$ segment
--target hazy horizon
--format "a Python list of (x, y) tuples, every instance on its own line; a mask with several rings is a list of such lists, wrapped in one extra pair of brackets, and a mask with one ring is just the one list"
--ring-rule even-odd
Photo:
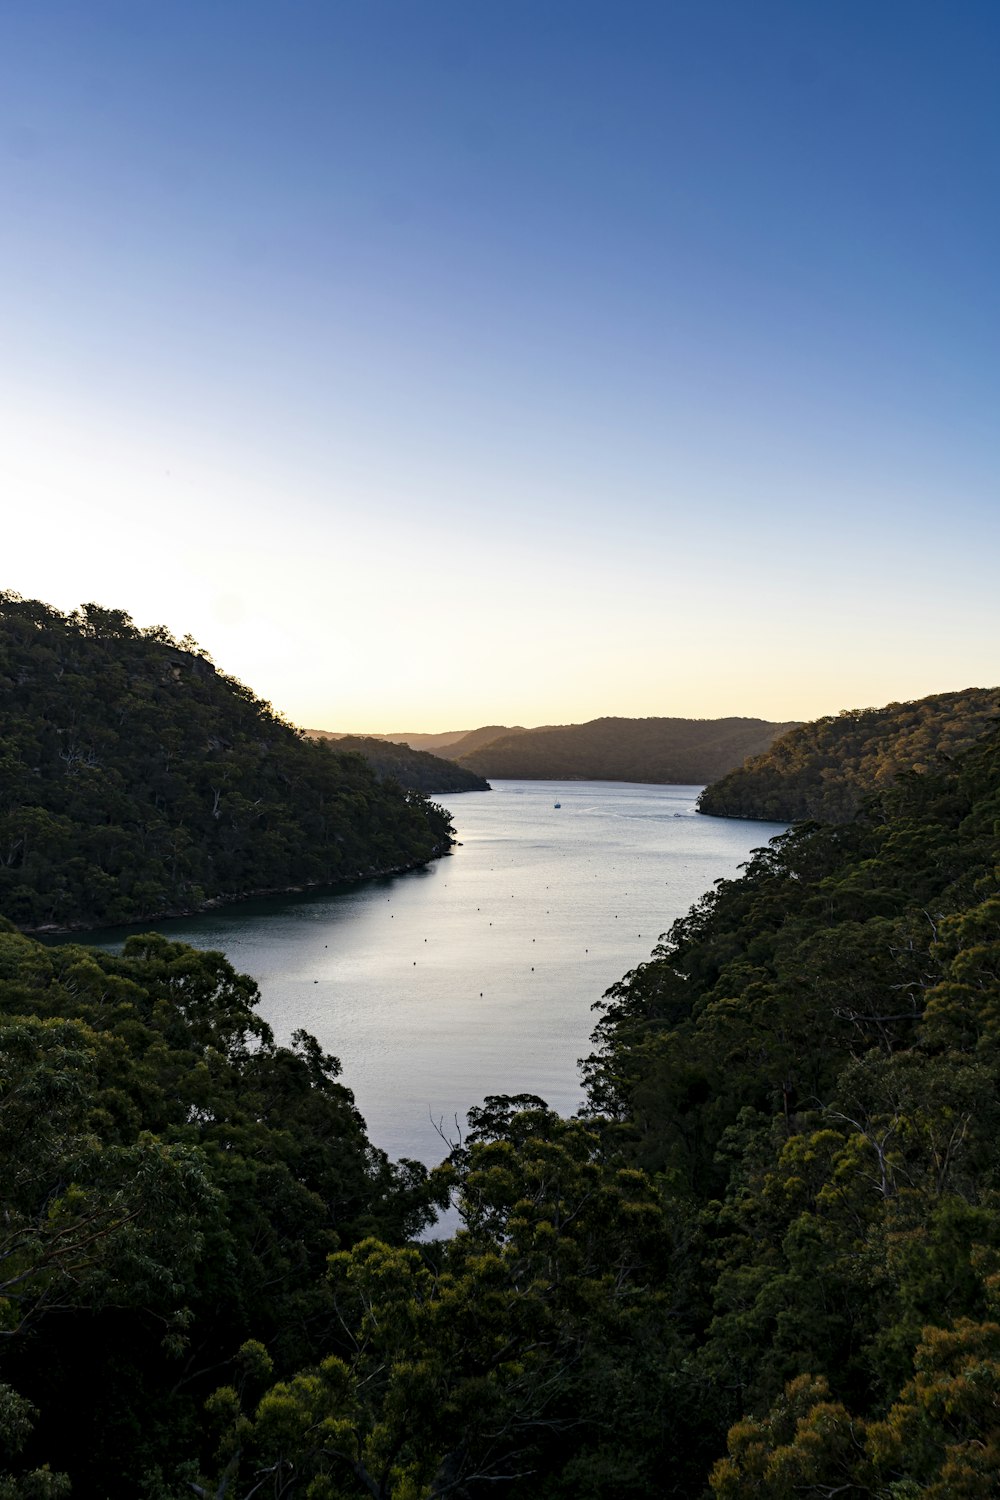
[(69, 610), (90, 599), (197, 638), (219, 664), (302, 726), (407, 725), (414, 734), (452, 724), (584, 722), (603, 715), (803, 719), (997, 681), (998, 300), (1000, 11), (984, 3), (833, 8), (777, 0), (603, 5), (586, 0), (337, 4), (135, 7), (118, 0), (43, 0), (0, 15), (0, 302), (5, 348), (1, 473), (6, 515), (4, 586)]

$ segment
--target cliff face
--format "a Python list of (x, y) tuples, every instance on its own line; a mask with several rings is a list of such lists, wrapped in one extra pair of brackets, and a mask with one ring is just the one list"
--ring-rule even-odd
[(350, 752), (362, 755), (381, 780), (394, 779), (404, 786), (431, 795), (459, 792), (490, 790), (489, 781), (476, 773), (440, 756), (376, 737), (355, 735), (328, 737), (314, 731), (306, 731), (309, 738), (327, 739), (331, 747), (339, 752)]

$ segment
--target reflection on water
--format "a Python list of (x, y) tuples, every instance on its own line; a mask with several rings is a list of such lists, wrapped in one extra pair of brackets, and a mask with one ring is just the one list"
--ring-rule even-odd
[[(490, 1093), (534, 1092), (561, 1112), (572, 1112), (580, 1100), (576, 1061), (589, 1050), (593, 1005), (613, 982), (648, 956), (659, 935), (717, 879), (734, 876), (750, 851), (780, 830), (778, 825), (699, 817), (693, 810), (698, 787), (500, 781), (492, 792), (448, 796), (461, 848), (424, 870), (319, 895), (244, 903), (198, 917), (166, 920), (157, 929), (201, 947), (221, 949), (238, 969), (252, 974), (261, 986), (262, 1012), (282, 1041), (303, 1026), (343, 1062), (343, 1081), (353, 1089), (373, 1140), (391, 1154), (435, 1162), (445, 1154), (435, 1121), (453, 1138), (468, 1108)], [(124, 933), (103, 932), (82, 940), (120, 941)]]

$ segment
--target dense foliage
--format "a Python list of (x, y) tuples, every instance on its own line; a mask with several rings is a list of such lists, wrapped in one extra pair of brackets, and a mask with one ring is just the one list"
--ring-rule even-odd
[[(840, 1500), (986, 1500), (1000, 1489), (1000, 730), (953, 762), (897, 775), (847, 825), (801, 824), (753, 856), (742, 879), (718, 883), (606, 997), (586, 1074), (588, 1110), (562, 1120), (535, 1097), (492, 1098), (470, 1113), (470, 1131), (433, 1175), (373, 1151), (333, 1061), (304, 1033), (280, 1048), (254, 1012), (255, 988), (223, 960), (150, 935), (132, 939), (120, 957), (79, 947), (45, 948), (5, 924), (0, 948), (0, 1498), (106, 1497), (341, 1500), (644, 1500), (650, 1496)], [(413, 1239), (448, 1192), (457, 1198), (464, 1226), (449, 1242)]]
[(329, 1275), (350, 1343), (298, 1374), (252, 1391), (224, 1384), (210, 1403), (220, 1442), (204, 1492), (248, 1497), (265, 1473), (278, 1493), (389, 1497), (505, 1495), (515, 1500), (666, 1495), (740, 1497), (990, 1497), (1000, 1484), (1000, 737), (945, 773), (905, 777), (851, 827), (798, 827), (755, 857), (742, 880), (720, 883), (609, 996), (587, 1071), (591, 1116), (563, 1122), (534, 1099), (489, 1100), (445, 1170), (460, 1194), (465, 1227), (450, 1244), (419, 1252), (370, 1240), (332, 1258)]
[[(851, 826), (803, 825), (758, 852), (742, 880), (722, 883), (670, 931), (654, 958), (611, 991), (588, 1072), (592, 1105), (619, 1125), (633, 1161), (663, 1184), (675, 1221), (690, 1225), (690, 1249), (683, 1260), (690, 1295), (678, 1328), (690, 1341), (686, 1370), (703, 1397), (703, 1420), (688, 1442), (707, 1462), (725, 1424), (739, 1417), (711, 1478), (718, 1496), (988, 1496), (1000, 1487), (1000, 816), (1000, 737), (997, 733), (945, 771), (903, 775)], [(677, 1493), (700, 1493), (694, 1472)]]
[(1000, 714), (1000, 689), (970, 689), (931, 696), (917, 701), (844, 712), (793, 728), (766, 749), (706, 788), (699, 800), (699, 811), (713, 815), (788, 822), (809, 818), (844, 823), (857, 814), (866, 795), (888, 785), (903, 770), (923, 771), (971, 746)]
[(360, 754), (373, 769), (380, 780), (393, 779), (405, 788), (427, 794), (490, 790), (488, 780), (441, 756), (378, 737), (359, 735), (343, 735), (310, 730), (305, 732), (309, 738), (329, 741), (338, 752)]
[(41, 603), (3, 593), (0, 609), (0, 911), (23, 927), (115, 924), (251, 892), (338, 881), (425, 862), (449, 847), (448, 814), (393, 782), (379, 781), (363, 759), (305, 739), (241, 684), (219, 673), (189, 639), (178, 644), (162, 626), (141, 632), (124, 613), (88, 605), (68, 617)]
[(459, 742), (444, 753), (458, 756), (460, 764), (491, 778), (609, 780), (660, 783), (702, 784), (723, 775), (750, 755), (760, 753), (791, 726), (754, 719), (736, 718), (705, 720), (674, 718), (626, 718), (604, 717), (584, 724), (547, 727), (506, 734), (466, 753)]
[(325, 1259), (374, 1233), (397, 1243), (432, 1217), (426, 1171), (412, 1162), (394, 1167), (369, 1144), (349, 1091), (336, 1081), (339, 1066), (304, 1032), (282, 1048), (254, 1012), (256, 988), (216, 953), (202, 953), (155, 935), (130, 938), (121, 957), (74, 945), (45, 948), (0, 919), (0, 1451), (11, 1465), (0, 1496), (60, 1494), (59, 1472), (71, 1476), (74, 1495), (158, 1495), (161, 1470), (177, 1481), (198, 1462), (203, 1402), (251, 1336), (266, 1343), (276, 1372), (325, 1356), (335, 1315)]

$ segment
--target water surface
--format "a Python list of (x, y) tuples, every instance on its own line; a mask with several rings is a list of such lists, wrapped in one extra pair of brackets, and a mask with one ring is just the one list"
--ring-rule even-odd
[[(157, 922), (157, 929), (203, 948), (222, 949), (237, 969), (252, 974), (261, 988), (262, 1012), (282, 1041), (303, 1026), (343, 1062), (343, 1080), (354, 1092), (373, 1141), (391, 1154), (436, 1162), (446, 1153), (437, 1126), (453, 1139), (467, 1109), (491, 1093), (533, 1092), (566, 1114), (581, 1102), (576, 1061), (590, 1050), (594, 1004), (611, 984), (648, 956), (659, 935), (717, 879), (734, 876), (752, 848), (762, 845), (781, 825), (700, 817), (694, 812), (698, 786), (498, 781), (493, 792), (447, 795), (461, 847), (424, 870), (318, 895), (242, 903), (199, 916)], [(119, 941), (124, 933), (102, 932), (84, 940)]]

